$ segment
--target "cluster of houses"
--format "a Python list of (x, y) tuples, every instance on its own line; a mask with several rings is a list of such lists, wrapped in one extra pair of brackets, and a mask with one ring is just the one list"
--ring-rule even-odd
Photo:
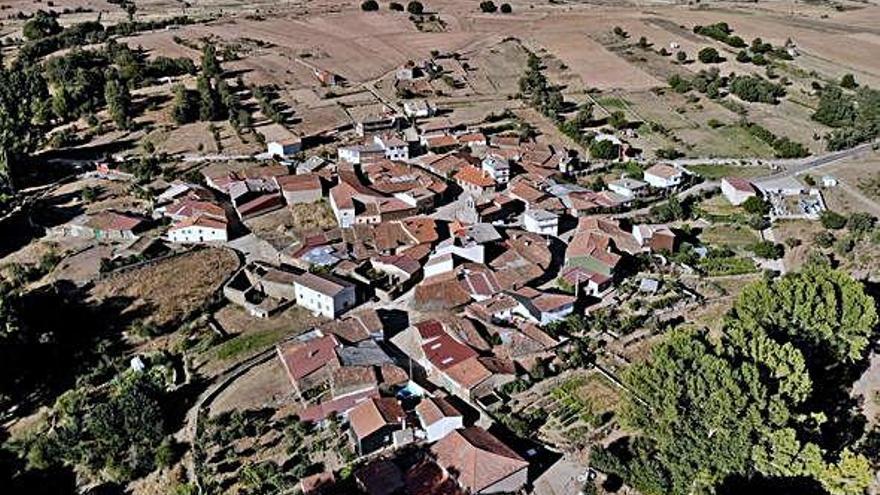
[[(203, 170), (203, 185), (175, 181), (154, 200), (154, 217), (171, 223), (163, 237), (172, 244), (224, 243), (245, 253), (246, 264), (222, 286), (226, 299), (262, 319), (295, 305), (326, 321), (277, 345), (277, 357), (290, 383), (290, 399), (301, 419), (317, 423), (336, 418), (345, 422), (354, 452), (366, 459), (353, 475), (362, 489), (371, 495), (390, 493), (515, 493), (527, 484), (530, 461), (487, 427), (502, 401), (500, 390), (540, 364), (555, 360), (565, 342), (546, 329), (572, 315), (578, 306), (607, 295), (633, 256), (676, 250), (676, 235), (665, 225), (628, 225), (607, 217), (646, 198), (675, 190), (688, 182), (686, 170), (662, 163), (648, 168), (639, 179), (623, 176), (600, 188), (587, 188), (569, 180), (579, 163), (571, 153), (509, 132), (495, 132), (450, 122), (424, 101), (414, 97), (403, 104), (404, 115), (417, 120), (411, 128), (401, 129), (405, 117), (386, 110), (361, 116), (353, 127), (354, 139), (337, 147), (335, 157), (300, 158), (302, 141), (270, 141), (269, 152), (279, 158), (268, 165)], [(241, 235), (253, 219), (297, 204), (330, 209), (336, 226), (307, 232), (280, 244), (263, 232)], [(141, 226), (138, 219), (113, 211), (73, 226), (95, 237), (133, 237)], [(430, 66), (410, 66), (396, 74), (398, 86), (414, 92)], [(394, 458), (403, 446), (421, 446), (430, 454), (404, 469)], [(303, 479), (303, 493), (318, 493), (329, 473)], [(243, 247), (246, 236), (268, 245), (268, 255)], [(389, 323), (393, 312), (407, 313), (403, 326)]]

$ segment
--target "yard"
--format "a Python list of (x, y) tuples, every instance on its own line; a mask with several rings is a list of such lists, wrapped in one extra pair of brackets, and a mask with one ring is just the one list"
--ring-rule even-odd
[(687, 166), (688, 170), (699, 175), (707, 180), (719, 180), (725, 177), (734, 177), (750, 179), (765, 176), (773, 173), (768, 167), (760, 166), (730, 165), (732, 164), (701, 164), (699, 165), (691, 165)]
[(761, 240), (760, 236), (758, 232), (746, 226), (734, 224), (713, 224), (702, 231), (699, 236), (700, 241), (704, 244), (721, 247), (727, 247), (735, 250), (742, 249)]
[(239, 259), (231, 250), (210, 248), (194, 251), (175, 256), (128, 271), (110, 275), (97, 281), (91, 293), (92, 297), (101, 302), (120, 309), (120, 315), (127, 315), (136, 319), (142, 314), (142, 323), (160, 328), (185, 321), (187, 317), (210, 301), (221, 285), (239, 266)]

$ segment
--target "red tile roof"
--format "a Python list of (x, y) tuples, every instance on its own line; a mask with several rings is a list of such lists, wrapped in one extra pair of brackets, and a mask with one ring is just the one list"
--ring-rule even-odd
[(477, 493), (503, 480), (520, 471), (528, 468), (528, 463), (515, 452), (487, 431), (479, 427), (470, 427), (452, 432), (430, 448), (436, 456), (437, 462), (448, 471), (455, 473), (460, 484), (473, 493)]
[(482, 170), (471, 165), (467, 165), (461, 169), (455, 174), (454, 179), (458, 182), (463, 182), (483, 188), (495, 187), (495, 181), (492, 177)]
[(322, 368), (331, 362), (339, 362), (335, 351), (339, 343), (333, 335), (328, 335), (301, 342), (285, 342), (277, 345), (277, 352), (291, 381), (296, 382)]
[(298, 175), (287, 175), (276, 177), (275, 180), (279, 188), (283, 191), (297, 192), (298, 191), (308, 191), (321, 190), (321, 186), (320, 177), (316, 174), (300, 174)]
[(379, 397), (363, 402), (351, 410), (348, 415), (349, 422), (353, 431), (358, 438), (362, 439), (387, 425), (392, 425), (399, 424), (406, 416), (397, 399), (389, 397)]

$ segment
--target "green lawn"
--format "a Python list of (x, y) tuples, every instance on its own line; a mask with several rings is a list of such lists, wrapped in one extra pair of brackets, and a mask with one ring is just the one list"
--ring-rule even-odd
[(236, 358), (240, 356), (254, 353), (260, 351), (273, 345), (280, 341), (285, 337), (290, 334), (290, 330), (286, 328), (279, 328), (271, 330), (251, 333), (240, 334), (218, 345), (214, 350), (214, 355), (216, 359), (225, 360)]
[(757, 232), (746, 226), (729, 224), (715, 224), (705, 229), (699, 236), (700, 240), (705, 244), (713, 245), (721, 247), (728, 247), (732, 249), (743, 248), (761, 240)]
[(768, 175), (772, 172), (766, 167), (712, 164), (702, 164), (700, 165), (693, 165), (687, 166), (687, 169), (695, 173), (708, 180), (718, 180), (724, 177), (755, 178)]
[(737, 214), (744, 213), (744, 211), (741, 207), (733, 205), (722, 195), (720, 194), (703, 200), (696, 206), (710, 215), (726, 217)]
[(605, 96), (596, 98), (596, 100), (601, 106), (606, 108), (621, 109), (625, 109), (629, 105), (628, 101), (622, 98), (614, 96)]

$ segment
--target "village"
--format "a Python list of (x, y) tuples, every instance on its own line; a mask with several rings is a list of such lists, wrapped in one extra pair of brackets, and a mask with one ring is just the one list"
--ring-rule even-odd
[[(258, 159), (206, 167), (197, 180), (169, 182), (155, 197), (149, 211), (105, 210), (56, 227), (52, 236), (110, 242), (120, 252), (150, 260), (150, 251), (165, 257), (204, 247), (234, 249), (243, 264), (222, 286), (222, 296), (254, 318), (270, 319), (296, 305), (324, 322), (286, 336), (275, 347), (275, 364), (288, 380), (283, 402), (299, 420), (323, 428), (340, 422), (358, 466), (352, 478), (365, 494), (516, 493), (533, 486), (537, 493), (561, 493), (597, 475), (559, 453), (604, 432), (614, 403), (600, 405), (580, 390), (586, 379), (613, 395), (620, 384), (615, 373), (633, 351), (708, 299), (703, 284), (675, 282), (678, 275), (755, 273), (758, 267), (785, 271), (777, 258), (735, 254), (699, 240), (686, 216), (661, 210), (706, 199), (770, 219), (799, 218), (818, 220), (825, 207), (820, 189), (834, 186), (832, 175), (815, 188), (784, 181), (753, 182), (736, 176), (707, 179), (680, 163), (626, 156), (624, 137), (606, 134), (620, 150), (618, 157), (596, 162), (535, 136), (453, 121), (443, 110), (422, 99), (393, 103), (407, 110), (401, 115), (390, 106), (334, 132), (335, 156), (309, 154), (309, 138), (293, 137), (270, 142)], [(583, 314), (613, 314), (624, 305), (656, 308), (649, 330), (632, 334), (632, 325), (645, 325), (646, 313), (618, 316), (602, 329), (586, 327)], [(541, 419), (515, 403), (549, 383), (562, 408)], [(288, 235), (285, 220), (293, 209), (324, 210), (325, 225)], [(337, 481), (331, 469), (305, 476), (299, 483), (304, 494), (332, 492)], [(110, 161), (82, 175), (89, 180), (112, 183), (134, 180)], [(413, 66), (397, 70), (398, 84), (413, 82)], [(595, 175), (609, 178), (602, 188), (582, 186)], [(758, 168), (758, 164), (730, 166), (730, 170)]]

